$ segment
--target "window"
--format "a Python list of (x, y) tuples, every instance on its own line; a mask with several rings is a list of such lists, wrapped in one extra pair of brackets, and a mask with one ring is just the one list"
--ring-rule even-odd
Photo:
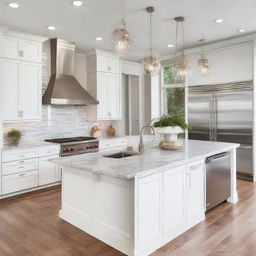
[(162, 69), (162, 82), (161, 86), (162, 90), (162, 105), (163, 103), (162, 110), (163, 114), (184, 116), (183, 117), (185, 118), (185, 89), (183, 85), (180, 85), (174, 84), (173, 70), (173, 66), (164, 66)]

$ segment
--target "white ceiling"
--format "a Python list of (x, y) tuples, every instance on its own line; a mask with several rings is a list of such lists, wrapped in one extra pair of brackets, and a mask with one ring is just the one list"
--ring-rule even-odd
[[(128, 59), (140, 61), (148, 52), (148, 37), (149, 39), (148, 24), (149, 18), (144, 9), (148, 6), (154, 6), (156, 11), (153, 17), (153, 46), (157, 54), (161, 56), (167, 55), (172, 53), (174, 49), (167, 48), (167, 44), (175, 44), (175, 23), (172, 19), (176, 16), (185, 16), (185, 44), (186, 48), (197, 45), (203, 33), (208, 42), (209, 42), (242, 35), (237, 32), (237, 28), (246, 28), (246, 33), (254, 32), (256, 29), (256, 20), (255, 16), (256, 4), (256, 0), (126, 0), (127, 10), (127, 26), (136, 44), (134, 49)], [(9, 0), (0, 0), (0, 24), (7, 26), (13, 29), (45, 36), (50, 37), (56, 37), (76, 42), (78, 48), (88, 52), (93, 48), (98, 48), (108, 50), (113, 50), (111, 39), (112, 30), (120, 23), (122, 12), (122, 0), (84, 0), (83, 6), (78, 8), (71, 5), (71, 0), (14, 0), (20, 3), (20, 8), (16, 9), (9, 8), (7, 4)], [(224, 24), (217, 24), (213, 21), (218, 18), (224, 18)], [(46, 29), (48, 25), (56, 26), (56, 31), (50, 31)], [(95, 41), (96, 36), (103, 37), (103, 41)]]

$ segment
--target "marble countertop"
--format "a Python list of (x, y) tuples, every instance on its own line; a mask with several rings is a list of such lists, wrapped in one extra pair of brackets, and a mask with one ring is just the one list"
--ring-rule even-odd
[(171, 151), (160, 150), (157, 145), (152, 144), (150, 147), (146, 147), (144, 155), (137, 155), (130, 157), (118, 159), (109, 158), (104, 156), (115, 152), (117, 151), (108, 151), (70, 156), (52, 160), (52, 162), (60, 164), (60, 165), (91, 172), (97, 174), (110, 176), (115, 178), (126, 179), (131, 179), (136, 176), (141, 177), (156, 173), (168, 169), (194, 161), (203, 159), (209, 156), (233, 149), (239, 146), (239, 144), (206, 141), (186, 140), (185, 145), (183, 150)]
[(17, 150), (31, 148), (37, 148), (41, 147), (54, 145), (58, 145), (59, 144), (50, 143), (52, 142), (38, 141), (40, 142), (30, 143), (24, 143), (16, 145), (4, 145), (2, 149), (1, 149), (2, 151), (9, 150)]

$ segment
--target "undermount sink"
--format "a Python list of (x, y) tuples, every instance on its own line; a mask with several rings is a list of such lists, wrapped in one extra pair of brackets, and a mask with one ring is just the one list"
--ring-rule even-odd
[(121, 152), (115, 153), (107, 155), (104, 155), (104, 157), (115, 158), (124, 158), (134, 156), (139, 154), (136, 152), (123, 151)]

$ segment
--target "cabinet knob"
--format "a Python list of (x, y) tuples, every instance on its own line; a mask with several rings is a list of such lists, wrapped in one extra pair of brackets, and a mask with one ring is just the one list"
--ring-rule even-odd
[(19, 52), (20, 57), (23, 57), (24, 55), (24, 53), (21, 49)]
[(108, 67), (108, 71), (111, 71), (111, 67), (109, 65)]
[(111, 116), (111, 112), (109, 112), (108, 115)]

